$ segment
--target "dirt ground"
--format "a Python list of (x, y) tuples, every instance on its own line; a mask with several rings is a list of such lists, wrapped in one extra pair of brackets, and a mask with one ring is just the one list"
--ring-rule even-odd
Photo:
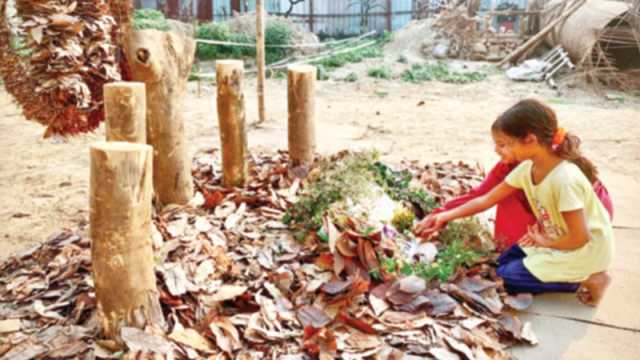
[[(585, 151), (602, 169), (604, 183), (611, 176), (625, 175), (629, 179), (640, 178), (640, 136), (638, 100), (627, 95), (624, 102), (606, 100), (603, 96), (572, 89), (561, 96), (543, 84), (513, 83), (497, 72), (483, 82), (465, 85), (456, 85), (433, 82), (415, 85), (393, 80), (374, 80), (362, 75), (356, 84), (333, 81), (317, 82), (317, 101), (318, 151), (328, 153), (344, 149), (377, 148), (387, 160), (394, 162), (409, 159), (424, 161), (463, 160), (490, 166), (495, 159), (488, 130), (494, 117), (520, 98), (535, 97), (551, 103), (558, 113), (563, 127), (582, 136)], [(0, 96), (0, 192), (0, 218), (4, 225), (0, 229), (3, 258), (46, 239), (48, 235), (63, 227), (72, 227), (87, 221), (89, 164), (88, 145), (104, 137), (104, 130), (70, 139), (42, 139), (43, 127), (26, 121), (3, 90)], [(186, 129), (191, 151), (219, 145), (217, 118), (215, 107), (215, 88), (208, 84), (192, 82), (184, 104), (187, 124)], [(286, 80), (269, 80), (267, 86), (267, 108), (269, 119), (264, 125), (250, 132), (249, 143), (253, 151), (286, 148)], [(250, 78), (245, 85), (248, 122), (256, 121), (255, 80)], [(638, 189), (638, 180), (630, 180), (625, 186)]]

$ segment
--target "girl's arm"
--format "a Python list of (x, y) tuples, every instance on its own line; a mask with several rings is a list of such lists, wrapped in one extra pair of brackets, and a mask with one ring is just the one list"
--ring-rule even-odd
[(490, 208), (505, 198), (514, 193), (517, 189), (509, 185), (503, 181), (491, 191), (457, 208), (441, 213), (441, 214), (446, 222), (461, 218), (474, 215)]
[(583, 209), (570, 211), (561, 213), (568, 229), (568, 233), (555, 239), (550, 238), (545, 234), (536, 226), (530, 228), (529, 232), (522, 240), (520, 244), (524, 246), (533, 245), (550, 248), (558, 250), (575, 250), (585, 245), (589, 241), (590, 236), (585, 215)]
[(463, 205), (470, 201), (488, 193), (503, 181), (513, 168), (508, 165), (498, 162), (491, 170), (486, 177), (480, 184), (469, 191), (468, 193), (455, 198), (447, 202), (438, 212), (448, 211)]
[(423, 237), (427, 236), (443, 227), (448, 222), (460, 218), (477, 214), (490, 208), (505, 198), (513, 194), (517, 189), (509, 185), (503, 181), (488, 193), (470, 201), (454, 209), (433, 215), (426, 218), (415, 226), (414, 232)]

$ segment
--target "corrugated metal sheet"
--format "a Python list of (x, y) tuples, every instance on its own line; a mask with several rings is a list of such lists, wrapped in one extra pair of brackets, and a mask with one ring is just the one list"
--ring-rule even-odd
[[(324, 33), (332, 36), (344, 34), (351, 35), (374, 30), (380, 32), (387, 30), (389, 18), (386, 0), (315, 0), (313, 12), (310, 10), (310, 1), (307, 0), (294, 6), (291, 13), (291, 19), (311, 30), (310, 18), (313, 13), (313, 31), (317, 33)], [(198, 1), (210, 1), (212, 5), (213, 21), (222, 21), (228, 19), (232, 14), (232, 0), (180, 0), (179, 14), (182, 19), (198, 17)], [(401, 28), (412, 19), (413, 3), (417, 0), (391, 0), (391, 26), (393, 30)], [(272, 14), (284, 14), (290, 7), (288, 0), (265, 0), (265, 9)], [(142, 8), (158, 8), (158, 0), (142, 0)], [(248, 11), (255, 11), (255, 0), (243, 0), (241, 4), (246, 4)], [(367, 16), (367, 4), (369, 4), (369, 15)]]

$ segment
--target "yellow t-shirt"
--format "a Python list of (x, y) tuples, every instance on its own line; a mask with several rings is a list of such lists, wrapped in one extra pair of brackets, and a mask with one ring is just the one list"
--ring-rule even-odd
[(537, 278), (544, 282), (579, 282), (588, 278), (591, 274), (607, 270), (612, 260), (614, 249), (613, 243), (614, 239), (612, 226), (607, 212), (595, 193), (591, 183), (576, 165), (568, 161), (560, 162), (537, 186), (532, 183), (532, 161), (524, 161), (508, 175), (505, 181), (509, 185), (523, 190), (540, 225), (550, 237), (557, 238), (567, 233), (567, 226), (561, 213), (583, 209), (591, 239), (582, 247), (576, 250), (566, 251), (537, 247), (524, 247), (523, 249), (527, 255), (523, 262), (525, 267)]

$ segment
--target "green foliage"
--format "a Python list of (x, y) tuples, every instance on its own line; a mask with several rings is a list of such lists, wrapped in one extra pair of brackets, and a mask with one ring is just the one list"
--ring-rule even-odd
[[(380, 39), (377, 44), (367, 47), (348, 52), (336, 54), (327, 58), (313, 62), (314, 65), (323, 65), (329, 70), (342, 67), (343, 66), (350, 63), (358, 63), (367, 58), (378, 58), (383, 56), (382, 46), (381, 46)], [(353, 46), (358, 46), (358, 44), (354, 44)]]
[[(208, 60), (230, 58), (241, 58), (255, 55), (255, 48), (224, 45), (218, 45), (198, 43), (197, 48), (197, 55), (199, 59)], [(245, 42), (246, 38), (244, 37), (232, 34), (228, 24), (224, 22), (212, 22), (199, 25), (196, 31), (196, 37), (200, 39), (211, 40), (235, 42)]]
[(411, 187), (412, 174), (408, 170), (396, 171), (382, 163), (378, 162), (372, 165), (371, 170), (373, 172), (376, 183), (384, 189), (387, 194), (394, 200), (408, 202), (420, 209), (424, 213), (429, 213), (439, 206), (436, 200), (427, 194), (423, 189)]
[(282, 70), (275, 70), (273, 73), (273, 78), (281, 80), (283, 80), (287, 78), (287, 74), (286, 71)]
[(285, 224), (296, 224), (306, 231), (315, 231), (322, 226), (323, 217), (332, 204), (347, 198), (357, 199), (374, 179), (369, 171), (370, 167), (377, 159), (377, 154), (370, 152), (348, 154), (335, 162), (326, 162), (319, 167), (318, 178), (310, 182), (294, 205), (288, 209), (283, 219)]
[(164, 31), (169, 30), (170, 26), (162, 12), (154, 9), (139, 9), (134, 11), (132, 25), (133, 30), (154, 29)]
[(383, 45), (391, 42), (392, 38), (392, 32), (385, 30), (379, 38), (378, 40), (381, 45)]
[(165, 16), (164, 15), (161, 11), (154, 9), (139, 9), (134, 11), (133, 18), (135, 20), (144, 20), (142, 19), (151, 20), (166, 20)]
[[(212, 22), (199, 25), (196, 31), (196, 37), (200, 39), (254, 44), (256, 41), (255, 37), (242, 34), (233, 33), (230, 28), (228, 23), (222, 22)], [(256, 53), (255, 47), (207, 44), (199, 43), (197, 50), (198, 59), (209, 60), (231, 58), (238, 59), (255, 57)], [(291, 43), (292, 31), (286, 23), (271, 19), (267, 21), (265, 28), (265, 45), (287, 45)], [(265, 59), (268, 64), (276, 62), (283, 59), (289, 55), (291, 50), (290, 48), (276, 47), (271, 47), (267, 46), (265, 50)]]
[(324, 65), (317, 65), (317, 80), (324, 81), (329, 80), (330, 78), (329, 72), (327, 70)]
[(376, 90), (375, 89), (374, 94), (377, 96), (381, 98), (384, 98), (390, 94), (386, 91)]
[(449, 280), (459, 267), (472, 265), (476, 259), (480, 257), (481, 254), (470, 248), (461, 240), (456, 240), (443, 248), (438, 254), (434, 263), (427, 263), (417, 262), (412, 264), (400, 262), (394, 258), (384, 257), (381, 261), (381, 268), (385, 273), (392, 274), (397, 272), (405, 276), (416, 275), (428, 280), (436, 279), (442, 282)]
[(406, 70), (402, 73), (401, 77), (405, 82), (420, 83), (427, 81), (436, 80), (447, 83), (463, 84), (482, 81), (487, 77), (486, 73), (480, 72), (459, 72), (450, 70), (446, 63), (440, 62), (436, 64), (430, 64), (424, 65), (414, 64), (411, 69)]
[(454, 221), (447, 224), (446, 228), (441, 231), (438, 238), (441, 243), (450, 244), (459, 241), (469, 244), (473, 243), (488, 231), (483, 226), (475, 217), (468, 217)]
[(352, 72), (343, 79), (346, 82), (357, 82), (359, 78), (358, 79), (358, 75), (354, 72)]
[(408, 58), (404, 55), (400, 55), (397, 60), (398, 63), (404, 64), (408, 64)]
[[(265, 27), (265, 45), (289, 45), (292, 37), (292, 29), (285, 23), (275, 20), (268, 20)], [(266, 63), (269, 64), (279, 61), (289, 56), (291, 49), (289, 48), (267, 47), (265, 53)]]
[(385, 66), (381, 66), (383, 67), (373, 68), (368, 70), (368, 76), (380, 79), (390, 79), (393, 77), (392, 70)]
[(405, 231), (409, 231), (413, 228), (413, 224), (416, 217), (412, 210), (402, 207), (402, 208), (395, 210), (392, 218), (391, 223), (400, 233), (404, 233)]

